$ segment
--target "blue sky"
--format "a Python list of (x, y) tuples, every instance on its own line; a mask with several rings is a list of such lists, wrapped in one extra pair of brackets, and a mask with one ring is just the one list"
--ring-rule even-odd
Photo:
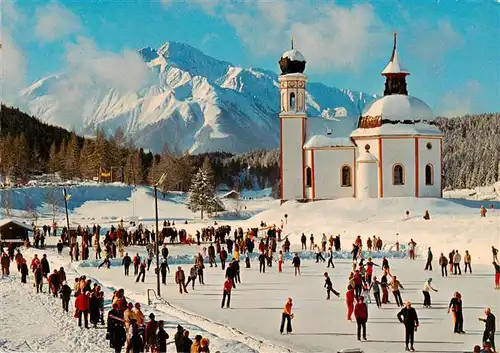
[(380, 74), (390, 56), (392, 45), (392, 32), (397, 30), (400, 58), (411, 73), (408, 84), (410, 94), (423, 99), (439, 114), (453, 115), (457, 114), (500, 111), (500, 2), (496, 0), (472, 1), (366, 1), (348, 2), (281, 0), (232, 2), (228, 0), (210, 1), (89, 1), (20, 1), (2, 0), (2, 26), (5, 55), (3, 59), (4, 75), (4, 89), (25, 87), (37, 79), (50, 74), (65, 71), (71, 58), (83, 53), (89, 46), (81, 46), (82, 40), (93, 48), (93, 55), (120, 56), (125, 52), (147, 46), (158, 47), (167, 41), (180, 41), (198, 48), (207, 54), (240, 66), (261, 68), (278, 71), (277, 63), (281, 53), (289, 48), (291, 36), (295, 38), (295, 46), (302, 51), (308, 62), (306, 70), (310, 80), (332, 86), (382, 94), (384, 81)]

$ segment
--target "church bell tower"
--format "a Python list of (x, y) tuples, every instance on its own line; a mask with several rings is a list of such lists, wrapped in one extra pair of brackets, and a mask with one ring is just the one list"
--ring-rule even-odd
[(305, 169), (304, 164), (303, 145), (305, 141), (306, 107), (305, 102), (306, 86), (307, 76), (303, 74), (306, 63), (304, 56), (297, 49), (293, 48), (293, 42), (290, 50), (283, 53), (279, 62), (281, 73), (279, 77), (280, 89), (280, 163), (281, 189), (281, 200), (300, 199), (305, 198), (304, 192), (305, 188), (304, 183), (304, 177)]

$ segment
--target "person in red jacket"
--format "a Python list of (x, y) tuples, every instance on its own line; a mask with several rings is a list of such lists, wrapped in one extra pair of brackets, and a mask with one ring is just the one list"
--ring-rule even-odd
[(363, 278), (359, 270), (356, 270), (356, 271), (353, 277), (355, 293), (356, 300), (360, 296), (362, 292)]
[(347, 289), (346, 296), (347, 316), (347, 320), (351, 322), (351, 318), (354, 311), (354, 301), (355, 295), (353, 287), (349, 285)]
[(232, 282), (230, 278), (227, 278), (224, 283), (223, 286), (223, 297), (221, 305), (221, 309), (222, 307), (223, 309), (226, 302), (226, 296), (227, 298), (227, 308), (230, 308), (230, 303), (232, 286)]
[(361, 339), (361, 328), (363, 332), (363, 340), (367, 341), (366, 334), (366, 323), (368, 319), (368, 309), (366, 303), (364, 303), (364, 297), (360, 296), (356, 305), (354, 309), (354, 315), (356, 319), (357, 325), (357, 338), (359, 342)]
[(82, 315), (84, 316), (85, 326), (88, 330), (88, 315), (90, 304), (90, 300), (88, 296), (89, 291), (84, 294), (79, 294), (75, 301), (75, 307), (77, 311), (78, 315), (79, 323), (79, 327), (82, 327)]

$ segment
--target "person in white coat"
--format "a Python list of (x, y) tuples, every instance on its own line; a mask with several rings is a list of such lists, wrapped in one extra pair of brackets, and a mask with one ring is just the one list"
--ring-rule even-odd
[(431, 299), (430, 292), (431, 290), (437, 292), (438, 292), (438, 290), (432, 287), (431, 282), (432, 282), (432, 278), (430, 278), (425, 281), (424, 286), (422, 291), (424, 296), (424, 302), (423, 304), (424, 308), (430, 308), (431, 306)]
[(462, 259), (460, 254), (459, 253), (457, 249), (453, 258), (454, 272), (455, 275), (461, 275), (461, 270), (460, 266), (461, 260)]

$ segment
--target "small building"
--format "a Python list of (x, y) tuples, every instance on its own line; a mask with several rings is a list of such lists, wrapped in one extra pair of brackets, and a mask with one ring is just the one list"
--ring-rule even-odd
[(234, 190), (232, 190), (220, 196), (220, 198), (225, 199), (239, 199), (240, 197), (240, 193)]
[(28, 239), (28, 232), (32, 231), (32, 228), (28, 225), (24, 223), (10, 219), (0, 220), (0, 242), (8, 244), (9, 243), (21, 243)]

